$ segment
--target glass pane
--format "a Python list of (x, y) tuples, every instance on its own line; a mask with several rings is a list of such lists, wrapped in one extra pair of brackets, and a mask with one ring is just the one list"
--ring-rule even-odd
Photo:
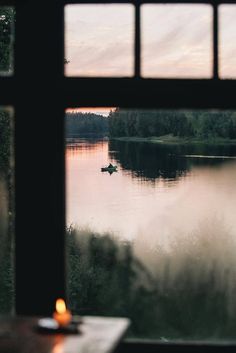
[(126, 4), (107, 4), (93, 5), (67, 5), (65, 8), (65, 72), (66, 76), (132, 76), (134, 69), (134, 9), (132, 5)]
[(14, 8), (12, 7), (2, 7), (1, 5), (0, 10), (0, 74), (3, 75), (9, 75), (13, 73), (13, 49), (14, 27)]
[(236, 78), (236, 43), (235, 39), (236, 27), (235, 19), (236, 13), (236, 5), (223, 5), (219, 6), (219, 74), (221, 78)]
[(14, 269), (13, 265), (14, 247), (14, 209), (13, 198), (14, 194), (13, 175), (14, 170), (13, 159), (13, 143), (12, 139), (13, 133), (13, 116), (12, 109), (4, 107), (0, 107), (0, 137), (1, 141), (0, 150), (0, 314), (8, 314), (13, 313), (14, 309)]
[(208, 78), (212, 77), (212, 9), (210, 5), (161, 4), (157, 5), (147, 4), (142, 6), (141, 14), (142, 56), (142, 61), (141, 72), (143, 77), (176, 78)]
[(68, 293), (70, 307), (75, 314), (82, 314), (129, 317), (132, 322), (129, 337), (158, 339), (164, 342), (178, 339), (191, 340), (235, 340), (236, 305), (235, 301), (236, 289), (235, 279), (236, 273), (236, 187), (236, 111), (206, 111), (128, 110), (108, 107), (104, 108), (69, 109), (66, 113), (66, 169)]

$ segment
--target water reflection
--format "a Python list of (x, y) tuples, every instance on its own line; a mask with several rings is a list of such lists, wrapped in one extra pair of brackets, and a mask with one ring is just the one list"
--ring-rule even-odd
[[(68, 146), (66, 153), (67, 167), (67, 225), (73, 224), (94, 229), (99, 232), (110, 231), (119, 237), (127, 239), (144, 239), (148, 233), (150, 249), (156, 246), (157, 241), (162, 244), (171, 242), (172, 235), (178, 232), (182, 233), (191, 232), (197, 223), (213, 215), (219, 215), (226, 218), (226, 223), (236, 229), (236, 221), (232, 220), (235, 210), (235, 189), (236, 161), (232, 159), (225, 159), (225, 156), (236, 156), (236, 146), (209, 146), (208, 150), (206, 146), (172, 145), (167, 146), (139, 143), (113, 142), (101, 141), (94, 143), (87, 141), (81, 141), (75, 146)], [(101, 172), (101, 167), (110, 163), (118, 165), (118, 172), (111, 174)], [(189, 158), (188, 155), (223, 156), (221, 158)]]
[(95, 152), (103, 147), (108, 148), (107, 143), (107, 141), (103, 140), (89, 139), (69, 138), (68, 137), (66, 145), (67, 151), (72, 151), (70, 152), (76, 151), (74, 152), (78, 153), (78, 151), (93, 151)]
[[(236, 154), (236, 146), (231, 145), (225, 146), (199, 144), (201, 145), (162, 145), (149, 143), (116, 141), (114, 140), (109, 142), (109, 155), (120, 163), (121, 167), (126, 170), (131, 170), (133, 178), (140, 178), (147, 181), (152, 181), (158, 178), (173, 180), (183, 176), (195, 166), (216, 166), (224, 162), (224, 160), (228, 157)], [(212, 158), (207, 160), (203, 158), (196, 159), (188, 158), (186, 157), (197, 156), (218, 156), (217, 160)]]

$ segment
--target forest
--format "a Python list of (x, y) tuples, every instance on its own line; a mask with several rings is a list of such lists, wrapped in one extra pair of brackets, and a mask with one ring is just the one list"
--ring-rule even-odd
[(99, 135), (107, 135), (108, 133), (108, 119), (102, 115), (91, 113), (71, 112), (67, 112), (66, 115), (66, 137), (74, 137), (84, 135), (82, 136)]
[(226, 139), (236, 139), (236, 112), (230, 111), (207, 111), (198, 110), (194, 111), (176, 110), (148, 110), (126, 109), (117, 108), (115, 111), (111, 112), (108, 117), (92, 113), (70, 112), (66, 112), (66, 137), (71, 137), (82, 136), (87, 137), (99, 135), (100, 136), (109, 136), (110, 138), (119, 137), (156, 137), (170, 135), (182, 138), (196, 138), (200, 140), (221, 138)]
[(162, 136), (170, 134), (180, 137), (192, 137), (202, 139), (211, 139), (215, 138), (236, 139), (236, 112), (228, 111), (207, 111), (198, 110), (194, 111), (176, 110), (154, 110), (120, 109), (118, 108), (109, 114), (109, 133), (110, 137), (141, 137)]

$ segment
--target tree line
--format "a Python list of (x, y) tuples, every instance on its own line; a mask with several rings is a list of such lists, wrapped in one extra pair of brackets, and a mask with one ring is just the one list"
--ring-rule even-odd
[(130, 137), (135, 136), (140, 137), (161, 136), (169, 134), (173, 134), (173, 136), (184, 137), (209, 138), (227, 138), (232, 139), (236, 138), (236, 112), (228, 111), (193, 111), (149, 110), (133, 110), (117, 108), (114, 112), (110, 112), (109, 119), (109, 133), (111, 137)]
[(108, 133), (108, 119), (102, 115), (91, 113), (72, 112), (68, 112), (67, 114), (66, 112), (66, 136), (69, 137), (84, 134), (82, 135), (97, 134), (107, 135)]

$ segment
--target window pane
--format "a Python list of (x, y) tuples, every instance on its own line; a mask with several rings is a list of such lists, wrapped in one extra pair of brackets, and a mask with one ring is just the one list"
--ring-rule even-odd
[(134, 47), (134, 9), (132, 5), (126, 4), (113, 4), (93, 5), (69, 5), (65, 7), (65, 72), (66, 76), (132, 76), (134, 69), (134, 59), (133, 55)]
[(212, 77), (212, 7), (209, 5), (162, 4), (158, 5), (147, 4), (142, 6), (141, 16), (142, 54), (142, 64), (141, 71), (143, 77), (178, 78), (208, 78)]
[(128, 337), (151, 338), (166, 341), (179, 339), (190, 340), (216, 340), (235, 339), (236, 305), (235, 301), (236, 289), (235, 279), (236, 273), (236, 217), (236, 111), (201, 111), (131, 110), (108, 108), (70, 110), (66, 111), (66, 156), (68, 288), (69, 304), (74, 314), (85, 314), (129, 317), (133, 321)]
[(13, 119), (12, 109), (4, 107), (0, 107), (0, 135), (1, 139), (0, 152), (0, 314), (8, 314), (13, 312), (14, 308), (14, 269), (13, 271), (14, 241), (13, 235), (14, 227), (14, 211), (13, 196), (14, 192), (13, 177), (13, 173), (14, 169), (12, 148), (13, 148), (12, 138), (13, 134), (13, 126), (12, 117)]
[(10, 7), (2, 7), (1, 5), (0, 10), (0, 74), (3, 75), (9, 75), (13, 73), (13, 49), (14, 27), (14, 8)]
[(236, 28), (235, 18), (236, 14), (236, 5), (220, 5), (219, 8), (219, 73), (221, 78), (236, 78), (236, 42), (235, 38)]

